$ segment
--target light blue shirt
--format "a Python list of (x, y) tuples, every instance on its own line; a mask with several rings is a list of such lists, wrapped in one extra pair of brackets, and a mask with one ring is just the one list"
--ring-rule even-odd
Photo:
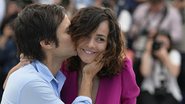
[[(1, 104), (64, 104), (60, 99), (60, 92), (66, 78), (62, 72), (58, 71), (58, 73), (54, 77), (48, 68), (45, 65), (38, 61), (33, 61), (32, 63), (27, 65), (12, 73), (8, 79), (3, 95)], [(83, 96), (79, 96), (74, 100), (72, 104), (92, 104), (92, 100), (88, 97)]]

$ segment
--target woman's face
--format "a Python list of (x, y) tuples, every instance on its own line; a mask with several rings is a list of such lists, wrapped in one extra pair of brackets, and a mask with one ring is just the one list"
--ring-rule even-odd
[(99, 54), (103, 53), (106, 49), (108, 41), (109, 28), (108, 21), (104, 21), (100, 23), (96, 31), (95, 31), (89, 35), (88, 35), (85, 37), (84, 37), (78, 41), (77, 50), (78, 55), (82, 61), (83, 62), (87, 64), (93, 62)]
[(159, 35), (158, 37), (157, 35), (156, 41), (161, 42), (162, 43), (162, 47), (167, 48), (165, 49), (169, 49), (170, 45), (170, 42), (168, 38), (166, 37), (168, 36)]

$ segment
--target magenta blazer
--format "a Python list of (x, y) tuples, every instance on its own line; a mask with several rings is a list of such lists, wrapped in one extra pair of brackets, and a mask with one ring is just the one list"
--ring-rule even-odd
[[(123, 66), (123, 69), (120, 74), (110, 78), (106, 77), (100, 79), (99, 86), (97, 93), (95, 104), (136, 104), (136, 99), (139, 94), (140, 91), (139, 88), (136, 83), (135, 76), (132, 66), (131, 61), (127, 58), (125, 58)], [(62, 89), (61, 93), (61, 97), (62, 101), (66, 104), (71, 104), (73, 101), (78, 95), (78, 75), (77, 71), (71, 72), (67, 71), (65, 65), (63, 65), (61, 69), (62, 71), (65, 75), (67, 79), (66, 80)]]

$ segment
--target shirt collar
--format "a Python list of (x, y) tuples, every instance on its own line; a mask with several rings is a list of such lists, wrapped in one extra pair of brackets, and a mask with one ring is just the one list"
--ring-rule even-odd
[(32, 63), (32, 64), (40, 74), (46, 81), (51, 82), (52, 80), (56, 81), (56, 83), (64, 85), (63, 84), (66, 78), (65, 77), (63, 73), (59, 70), (56, 75), (57, 76), (53, 76), (53, 75), (46, 65), (45, 65), (39, 61), (38, 60), (34, 60)]

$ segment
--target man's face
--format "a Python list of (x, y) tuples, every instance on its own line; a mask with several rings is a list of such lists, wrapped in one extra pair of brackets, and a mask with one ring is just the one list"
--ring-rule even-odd
[(56, 33), (57, 33), (58, 42), (58, 44), (59, 42), (58, 47), (55, 48), (53, 52), (54, 52), (54, 56), (55, 54), (57, 58), (65, 58), (65, 59), (75, 55), (77, 54), (74, 47), (74, 44), (71, 39), (71, 36), (68, 34), (67, 33), (68, 26), (70, 25), (70, 22), (67, 16), (65, 14), (65, 16), (62, 22), (59, 26)]

